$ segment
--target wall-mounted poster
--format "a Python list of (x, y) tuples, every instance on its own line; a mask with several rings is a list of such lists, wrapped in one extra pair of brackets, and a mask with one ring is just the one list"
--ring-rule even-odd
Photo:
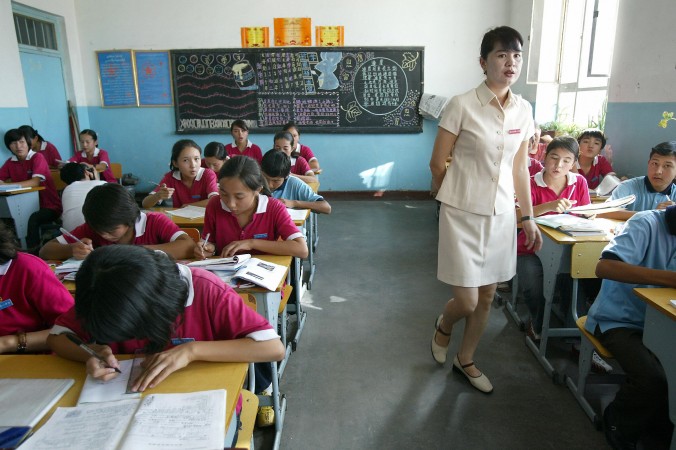
[(243, 48), (258, 48), (269, 47), (269, 27), (241, 27), (241, 39)]
[(325, 46), (334, 47), (340, 47), (344, 46), (344, 26), (315, 26), (316, 32), (316, 45), (320, 47), (327, 47)]
[(168, 51), (134, 51), (139, 106), (173, 106), (173, 101), (169, 53)]
[(311, 46), (311, 18), (274, 18), (274, 24), (275, 46), (281, 47), (284, 46)]
[(99, 71), (99, 75), (100, 91), (102, 106), (107, 107), (121, 107), (138, 106), (138, 98), (136, 88), (133, 58), (131, 50), (113, 50), (109, 51), (96, 51)]

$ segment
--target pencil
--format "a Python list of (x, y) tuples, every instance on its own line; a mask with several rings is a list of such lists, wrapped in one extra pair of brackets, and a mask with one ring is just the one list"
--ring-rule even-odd
[(575, 190), (576, 185), (573, 185), (573, 186), (567, 198), (570, 200)]
[(202, 249), (204, 252), (207, 243), (210, 236), (210, 232), (209, 234), (208, 232), (204, 239), (204, 241), (202, 245)]
[(80, 239), (75, 236), (64, 228), (62, 227), (59, 228), (59, 229), (63, 235), (64, 235), (76, 241), (76, 242), (83, 243)]
[(112, 367), (107, 363), (105, 359), (90, 347), (85, 344), (79, 337), (71, 333), (64, 333), (68, 339), (72, 342), (77, 345), (85, 351), (92, 356), (96, 358), (103, 363), (108, 368), (113, 368), (117, 373), (122, 373), (120, 369)]

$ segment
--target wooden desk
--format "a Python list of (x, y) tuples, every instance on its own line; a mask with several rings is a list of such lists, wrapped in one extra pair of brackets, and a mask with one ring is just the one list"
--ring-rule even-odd
[[(159, 385), (155, 388), (146, 390), (142, 395), (158, 393), (172, 393), (191, 392), (216, 389), (226, 389), (226, 431), (229, 428), (246, 374), (248, 363), (217, 363), (197, 361), (173, 373)], [(0, 355), (0, 378), (71, 378), (75, 380), (74, 384), (59, 401), (37, 425), (36, 429), (43, 425), (57, 407), (68, 407), (75, 406), (79, 397), (86, 375), (85, 365), (81, 362), (72, 361), (53, 355)], [(133, 356), (121, 355), (119, 359), (128, 359)]]
[[(676, 308), (670, 304), (669, 300), (676, 299), (676, 288), (634, 288), (636, 295), (647, 303), (643, 337), (643, 342), (659, 359), (664, 369), (667, 379), (669, 406), (669, 415), (672, 423), (676, 423), (676, 352), (673, 347), (676, 340)], [(672, 435), (671, 450), (676, 450), (676, 428)]]
[(23, 248), (27, 248), (26, 240), (28, 220), (31, 215), (40, 209), (39, 198), (39, 191), (46, 188), (39, 186), (24, 190), (12, 192), (0, 192), (0, 218), (11, 218), (14, 222), (17, 235)]
[(174, 210), (179, 208), (165, 207), (154, 207), (145, 211), (154, 212), (159, 212), (163, 213), (173, 221), (177, 225), (182, 228), (198, 228), (202, 232), (204, 225), (204, 217), (192, 219), (176, 216), (168, 213), (168, 211)]
[(573, 280), (572, 296), (570, 308), (570, 313), (574, 323), (577, 319), (577, 311), (578, 283), (580, 278), (595, 278), (595, 267), (603, 249), (612, 238), (614, 228), (618, 222), (606, 219), (594, 219), (608, 231), (605, 235), (595, 236), (571, 236), (549, 227), (538, 225), (543, 237), (543, 244), (541, 249), (537, 254), (541, 261), (543, 268), (543, 295), (545, 299), (541, 337), (539, 346), (527, 336), (526, 344), (535, 355), (549, 376), (559, 382), (564, 382), (563, 375), (556, 372), (546, 356), (547, 341), (551, 337), (566, 337), (579, 336), (579, 328), (573, 327), (550, 328), (550, 322), (555, 288), (558, 274), (570, 274)]

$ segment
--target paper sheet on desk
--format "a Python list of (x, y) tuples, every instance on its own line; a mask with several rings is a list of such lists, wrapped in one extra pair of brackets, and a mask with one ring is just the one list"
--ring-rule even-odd
[(189, 219), (193, 219), (204, 218), (206, 208), (202, 207), (190, 206), (186, 206), (180, 209), (172, 210), (167, 210), (166, 212), (172, 215)]
[(106, 382), (99, 381), (88, 375), (83, 386), (80, 396), (78, 400), (78, 405), (85, 403), (93, 403), (124, 400), (138, 398), (142, 395), (139, 393), (133, 393), (127, 394), (127, 386), (132, 373), (132, 368), (134, 359), (119, 361), (120, 369), (123, 372), (113, 379)]
[(297, 221), (304, 221), (307, 215), (307, 209), (297, 209), (287, 208), (287, 211), (294, 222)]
[(620, 211), (625, 209), (624, 207), (634, 202), (637, 197), (633, 194), (619, 199), (611, 200), (601, 203), (593, 203), (586, 205), (574, 207), (566, 211), (568, 213), (590, 215), (606, 213), (607, 212)]

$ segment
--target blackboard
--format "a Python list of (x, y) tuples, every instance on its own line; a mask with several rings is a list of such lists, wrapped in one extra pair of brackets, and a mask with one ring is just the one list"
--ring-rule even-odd
[(135, 51), (134, 53), (138, 91), (139, 106), (171, 106), (173, 103), (168, 51)]
[(176, 123), (176, 132), (180, 134), (195, 133), (229, 133), (230, 124), (237, 119), (244, 119), (252, 132), (270, 132), (279, 130), (288, 120), (294, 120), (304, 132), (353, 133), (410, 133), (422, 131), (422, 121), (417, 108), (423, 89), (424, 47), (352, 47), (330, 48), (297, 47), (293, 48), (178, 50), (171, 51)]
[(102, 104), (105, 107), (115, 107), (138, 106), (136, 87), (131, 49), (125, 51), (97, 51), (97, 59), (99, 70), (100, 89)]

